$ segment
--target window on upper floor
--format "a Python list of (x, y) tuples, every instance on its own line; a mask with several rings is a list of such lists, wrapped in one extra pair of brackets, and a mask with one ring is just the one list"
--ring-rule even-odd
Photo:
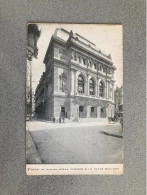
[(83, 64), (85, 65), (86, 64), (86, 60), (84, 58), (83, 60)]
[(100, 97), (104, 97), (104, 85), (103, 81), (100, 81), (99, 86), (99, 95)]
[(110, 74), (110, 68), (107, 68), (107, 74)]
[(79, 55), (78, 58), (78, 62), (81, 63), (81, 59)]
[(90, 95), (95, 95), (95, 87), (94, 80), (91, 78), (89, 82), (89, 91)]
[(78, 80), (78, 92), (81, 94), (85, 93), (84, 92), (84, 79), (82, 75), (79, 75)]
[(90, 63), (90, 67), (92, 67), (92, 62), (90, 60), (89, 65)]
[(96, 70), (97, 69), (97, 65), (95, 63), (94, 65), (94, 69)]
[(66, 76), (63, 72), (60, 76), (60, 89), (63, 91), (65, 91), (65, 84)]

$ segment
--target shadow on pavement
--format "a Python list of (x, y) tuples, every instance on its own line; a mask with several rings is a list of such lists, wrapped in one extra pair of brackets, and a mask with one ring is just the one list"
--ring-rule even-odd
[(119, 138), (123, 138), (123, 136), (112, 134), (108, 133), (104, 131), (100, 131), (101, 134), (104, 134), (108, 136), (111, 136)]

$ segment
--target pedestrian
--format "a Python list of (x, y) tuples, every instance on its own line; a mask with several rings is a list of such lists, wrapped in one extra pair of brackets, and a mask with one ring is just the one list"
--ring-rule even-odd
[(121, 116), (120, 123), (123, 129), (123, 118)]
[(59, 123), (61, 123), (61, 117), (59, 117)]

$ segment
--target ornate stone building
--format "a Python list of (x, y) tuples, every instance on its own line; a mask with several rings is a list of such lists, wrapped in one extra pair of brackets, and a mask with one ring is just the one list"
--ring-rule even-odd
[(71, 31), (69, 32), (63, 29), (56, 29), (54, 34), (51, 38), (44, 60), (45, 65), (46, 69), (42, 76), (38, 85), (36, 89), (35, 95), (36, 99), (35, 105), (36, 109), (36, 115), (47, 120), (52, 120), (53, 117), (57, 118), (63, 115), (67, 118), (74, 120), (81, 118), (97, 118), (97, 119), (110, 117), (114, 117), (114, 72), (116, 68), (114, 66), (110, 54), (106, 55), (104, 52), (97, 48), (95, 44), (86, 39), (80, 35)]

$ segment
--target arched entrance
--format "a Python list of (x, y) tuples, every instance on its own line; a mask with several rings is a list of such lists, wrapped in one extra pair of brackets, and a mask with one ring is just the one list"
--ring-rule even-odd
[(96, 107), (92, 106), (90, 110), (90, 117), (92, 118), (96, 118), (97, 116), (97, 111)]
[(79, 108), (79, 118), (86, 118), (86, 111), (84, 106), (82, 105), (80, 105)]
[(107, 113), (106, 112), (106, 107), (101, 107), (100, 112), (100, 117), (102, 118), (106, 118)]
[(61, 109), (61, 116), (65, 116), (63, 117), (67, 118), (67, 113), (64, 106), (62, 106)]

